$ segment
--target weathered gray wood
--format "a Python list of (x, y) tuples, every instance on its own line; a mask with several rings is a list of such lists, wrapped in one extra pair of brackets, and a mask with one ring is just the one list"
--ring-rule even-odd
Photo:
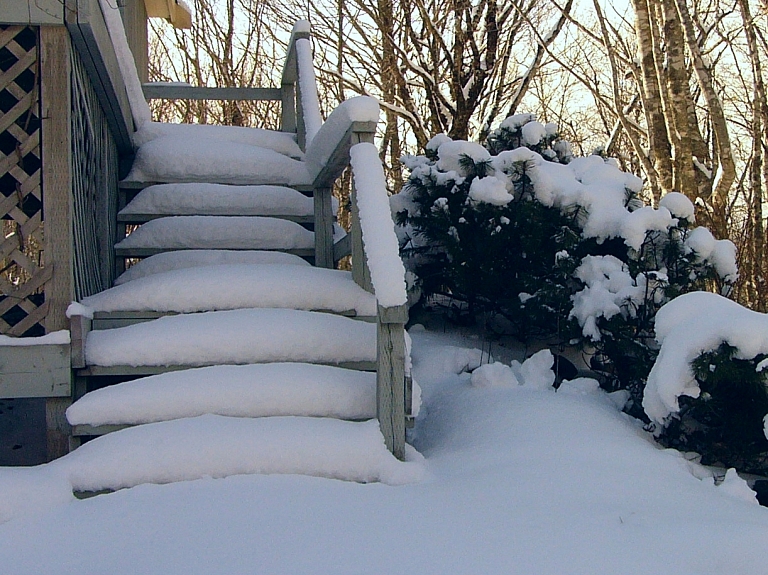
[(86, 367), (85, 348), (88, 333), (92, 330), (92, 319), (78, 315), (73, 315), (70, 319), (71, 359), (71, 367), (75, 369)]
[(397, 323), (406, 324), (408, 321), (408, 306), (404, 304), (399, 306), (389, 307), (378, 306), (378, 318), (381, 323)]
[[(269, 217), (291, 221), (298, 223), (310, 223), (314, 222), (314, 216), (301, 216), (277, 214), (267, 214), (262, 210), (253, 209), (249, 210), (239, 210), (228, 214), (224, 214), (219, 211), (215, 214), (207, 213), (201, 210), (194, 214), (186, 213), (183, 215), (214, 215), (218, 216), (222, 215), (239, 216), (262, 216)], [(179, 214), (147, 213), (132, 213), (128, 214), (118, 214), (117, 221), (124, 224), (142, 224), (151, 220)]]
[(281, 88), (237, 87), (203, 87), (174, 84), (152, 83), (145, 83), (142, 87), (145, 99), (217, 100), (236, 101), (282, 101), (283, 94)]
[[(45, 218), (45, 248), (46, 266), (52, 266), (52, 276), (45, 288), (45, 296), (48, 309), (45, 321), (46, 332), (52, 332), (67, 328), (66, 308), (74, 298), (73, 234), (72, 223), (73, 210), (71, 188), (72, 177), (71, 158), (71, 105), (70, 101), (71, 47), (69, 34), (63, 26), (45, 26), (40, 28), (40, 84), (41, 112), (42, 189)], [(58, 391), (67, 397), (46, 398), (46, 427), (47, 455), (50, 460), (68, 453), (68, 428), (64, 413), (71, 402), (71, 386), (67, 389), (59, 386)], [(71, 382), (71, 373), (67, 367), (68, 375), (58, 374), (56, 378)], [(30, 376), (30, 381), (35, 381), (36, 376)]]
[(132, 146), (130, 135), (133, 131), (133, 122), (124, 82), (117, 62), (117, 58), (99, 5), (98, 0), (65, 0), (65, 23), (70, 33), (73, 45), (82, 58), (84, 66), (106, 116), (120, 153), (132, 153)]
[(4, 24), (19, 25), (59, 25), (63, 24), (64, 13), (61, 0), (5, 0), (0, 5), (0, 23)]
[(405, 456), (405, 350), (404, 327), (401, 323), (384, 323), (378, 322), (377, 327), (377, 416), (382, 434), (388, 449), (399, 459), (404, 460)]
[(125, 424), (113, 424), (94, 426), (84, 424), (82, 425), (75, 425), (71, 427), (71, 433), (73, 437), (92, 436), (99, 436), (103, 435), (131, 427), (131, 425)]
[(370, 293), (374, 293), (370, 272), (366, 259), (359, 216), (359, 209), (357, 204), (356, 193), (353, 186), (351, 193), (351, 227), (349, 233), (351, 245), (352, 271), (353, 279), (357, 285)]
[(334, 248), (333, 255), (335, 264), (336, 263), (343, 258), (351, 254), (352, 250), (351, 245), (351, 237), (349, 233), (348, 233), (334, 243)]
[(0, 346), (0, 399), (13, 398), (36, 398), (70, 397), (71, 393), (70, 344), (46, 344), (44, 345), (14, 346)]
[(51, 398), (46, 401), (46, 423), (47, 457), (49, 461), (65, 455), (70, 450), (70, 427), (66, 418), (66, 410), (72, 402), (70, 398)]
[(334, 228), (335, 215), (332, 209), (332, 196), (330, 188), (319, 188), (314, 191), (314, 217), (315, 223), (314, 227), (315, 241), (315, 266), (326, 268), (334, 268), (334, 263), (333, 228)]
[[(158, 248), (119, 248), (115, 247), (115, 253), (117, 257), (136, 258), (142, 258), (170, 251), (178, 251), (182, 249), (204, 249), (202, 248)], [(314, 248), (308, 249), (268, 250), (263, 251), (280, 251), (304, 257), (314, 257)], [(242, 248), (243, 250), (258, 249), (264, 248)], [(234, 248), (221, 248), (233, 250)]]
[[(190, 369), (192, 367), (204, 367), (213, 364), (203, 364), (194, 366), (186, 365), (146, 366), (127, 366), (123, 365), (113, 366), (88, 366), (77, 370), (77, 375), (83, 377), (108, 376), (140, 376), (153, 375), (166, 372)], [(331, 365), (343, 368), (361, 371), (376, 371), (377, 367), (377, 362), (373, 361), (357, 361), (353, 362), (325, 363), (323, 365)]]
[(293, 32), (289, 40), (288, 48), (282, 71), (281, 80), (281, 85), (290, 84), (295, 84), (298, 79), (296, 49), (295, 45), (297, 40), (301, 38), (310, 39), (312, 35), (308, 32), (304, 31), (300, 31), (296, 32)]
[(68, 324), (65, 312), (74, 297), (73, 251), (71, 171), (70, 75), (70, 40), (65, 28), (48, 26), (40, 28), (40, 52), (42, 127), (41, 142), (43, 163), (42, 168), (42, 186), (45, 217), (45, 250), (46, 266), (53, 266), (52, 276), (45, 289), (45, 298), (49, 307), (45, 323), (48, 332), (66, 329)]
[(296, 110), (296, 97), (295, 86), (292, 82), (288, 84), (282, 84), (281, 89), (281, 131), (287, 132), (296, 133), (297, 129)]
[(350, 149), (353, 145), (364, 142), (373, 142), (375, 134), (376, 126), (376, 122), (353, 122), (349, 127), (345, 134), (336, 145), (333, 152), (325, 166), (320, 170), (313, 184), (315, 188), (332, 187), (333, 184), (346, 168), (349, 164), (349, 158)]
[(126, 0), (124, 7), (121, 11), (128, 44), (134, 58), (138, 75), (141, 82), (148, 82), (148, 49), (147, 14), (144, 0)]

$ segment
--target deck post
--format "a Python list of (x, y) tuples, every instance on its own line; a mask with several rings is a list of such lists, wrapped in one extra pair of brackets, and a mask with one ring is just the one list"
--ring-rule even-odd
[(406, 434), (405, 399), (405, 337), (404, 328), (408, 315), (407, 305), (394, 307), (378, 307), (377, 322), (377, 418), (388, 449), (400, 460), (405, 460), (405, 438)]
[[(49, 306), (45, 325), (47, 333), (69, 328), (65, 312), (68, 305), (74, 298), (71, 174), (70, 71), (70, 41), (67, 29), (62, 26), (42, 26), (40, 30), (40, 46), (42, 142), (42, 180), (45, 217), (45, 260), (47, 266), (52, 266), (52, 277), (46, 288), (46, 302)], [(50, 460), (67, 453), (69, 429), (64, 413), (72, 398), (50, 398), (46, 400), (47, 455)]]
[(332, 211), (332, 198), (331, 189), (327, 187), (322, 187), (314, 190), (314, 223), (315, 245), (315, 267), (334, 268), (333, 239), (334, 215)]

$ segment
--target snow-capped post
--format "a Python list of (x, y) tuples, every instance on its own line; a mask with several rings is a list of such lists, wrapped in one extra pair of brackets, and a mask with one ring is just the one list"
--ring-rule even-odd
[(312, 56), (310, 25), (308, 21), (302, 20), (295, 23), (292, 31), (287, 54), (283, 69), (281, 82), (282, 102), (282, 108), (281, 131), (296, 132), (299, 146), (303, 151), (307, 148), (322, 125), (322, 118), (320, 112), (315, 73)]
[(362, 263), (363, 273), (361, 281), (368, 283), (378, 302), (377, 325), (377, 417), (388, 449), (399, 459), (405, 459), (406, 380), (405, 365), (406, 361), (405, 328), (408, 317), (405, 270), (399, 255), (399, 247), (389, 206), (385, 177), (377, 149), (366, 133), (366, 141), (353, 145), (350, 150), (350, 160), (353, 176), (353, 227), (358, 227), (360, 238), (353, 238), (353, 246), (358, 245), (356, 255), (353, 250), (353, 270), (356, 262)]
[(281, 131), (296, 133), (300, 148), (305, 149), (305, 135), (300, 94), (297, 94), (297, 83), (299, 79), (299, 64), (296, 44), (299, 39), (309, 40), (311, 35), (309, 22), (304, 21), (297, 21), (293, 28), (282, 73), (281, 88)]

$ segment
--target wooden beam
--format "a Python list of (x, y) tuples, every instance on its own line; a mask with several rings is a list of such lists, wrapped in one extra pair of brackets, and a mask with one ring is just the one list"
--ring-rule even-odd
[(82, 58), (83, 64), (106, 116), (120, 154), (130, 154), (133, 150), (130, 135), (133, 131), (133, 122), (124, 81), (118, 65), (116, 56), (98, 0), (65, 0), (65, 24), (70, 33), (73, 45)]
[(121, 10), (127, 39), (129, 47), (133, 55), (140, 81), (143, 82), (148, 82), (148, 45), (147, 14), (144, 0), (126, 0), (125, 7)]
[(332, 209), (332, 196), (330, 188), (319, 188), (314, 191), (314, 217), (315, 223), (314, 227), (315, 241), (315, 266), (326, 268), (334, 268), (334, 251), (333, 238), (335, 215)]
[(253, 101), (281, 101), (283, 94), (280, 88), (236, 87), (203, 87), (179, 84), (155, 83), (146, 83), (141, 86), (146, 99), (199, 100)]
[(47, 398), (60, 397), (69, 398), (71, 394), (70, 344), (47, 344), (45, 345), (11, 346), (0, 346), (0, 399), (15, 398)]
[(6, 0), (0, 3), (0, 23), (14, 25), (59, 25), (63, 24), (64, 11), (61, 0)]
[(388, 449), (400, 460), (405, 460), (405, 346), (404, 325), (400, 323), (383, 323), (379, 321), (377, 325), (377, 416), (382, 434)]

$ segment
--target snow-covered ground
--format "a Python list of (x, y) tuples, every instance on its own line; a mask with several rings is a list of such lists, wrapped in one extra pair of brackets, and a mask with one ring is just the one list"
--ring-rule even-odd
[[(408, 485), (363, 484), (296, 475), (238, 476), (161, 485), (145, 485), (82, 501), (63, 498), (57, 505), (30, 511), (0, 526), (0, 554), (4, 575), (75, 574), (82, 575), (310, 573), (347, 574), (419, 573), (424, 574), (675, 574), (766, 574), (765, 544), (768, 539), (768, 510), (750, 501), (744, 484), (734, 476), (717, 488), (705, 472), (672, 451), (659, 449), (635, 421), (620, 412), (608, 396), (583, 384), (542, 390), (536, 385), (502, 385), (505, 378), (486, 377), (485, 387), (472, 386), (470, 374), (456, 373), (478, 361), (480, 353), (465, 351), (472, 343), (460, 338), (416, 330), (412, 332), (415, 376), (423, 388), (423, 408), (411, 440), (426, 459), (426, 478)], [(14, 471), (27, 476), (26, 489), (58, 488), (52, 478), (26, 470), (1, 469), (0, 477)]]

